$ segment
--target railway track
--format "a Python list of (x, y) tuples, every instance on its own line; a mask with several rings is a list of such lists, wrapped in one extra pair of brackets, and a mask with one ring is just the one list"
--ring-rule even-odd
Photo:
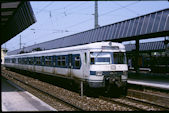
[(133, 98), (126, 96), (128, 97), (118, 98), (112, 98), (102, 97), (102, 96), (98, 98), (114, 103), (116, 103), (122, 106), (128, 107), (136, 111), (169, 111), (169, 108), (165, 107), (150, 103), (140, 100), (136, 99), (137, 98)]
[[(37, 90), (40, 92), (44, 93), (46, 95), (50, 96), (54, 98), (57, 98), (57, 100), (62, 102), (73, 108), (74, 108), (75, 111), (164, 111), (165, 110), (169, 111), (169, 109), (168, 108), (159, 106), (144, 102), (144, 101), (128, 96), (124, 98), (106, 98), (108, 97), (93, 98), (82, 96), (84, 97), (79, 97), (78, 94), (74, 94), (77, 96), (67, 95), (69, 98), (65, 99), (58, 97), (57, 93), (59, 93), (59, 92), (54, 93), (55, 91), (54, 87), (55, 88), (57, 86), (47, 87), (51, 84), (43, 83), (45, 82), (40, 82), (36, 79), (30, 78), (26, 76), (18, 74), (17, 73), (5, 70), (3, 71), (1, 71), (3, 75), (9, 79), (18, 81), (23, 84), (28, 85), (28, 86)], [(64, 94), (63, 92), (59, 94), (62, 96), (67, 94), (69, 92), (64, 91)], [(52, 92), (48, 91), (48, 89), (52, 89), (54, 90)], [(56, 89), (58, 91), (61, 89)], [(47, 85), (42, 85), (45, 84)], [(46, 90), (41, 90), (44, 89)], [(80, 104), (77, 104), (78, 103)]]
[[(28, 82), (25, 82), (18, 79), (14, 77), (9, 74), (6, 74), (6, 76), (10, 77), (15, 80), (20, 82), (21, 83), (30, 87), (40, 92), (44, 93), (44, 94), (56, 99), (61, 102), (71, 107), (75, 108), (75, 110), (80, 111), (85, 111), (83, 109), (78, 106), (75, 105), (60, 98), (54, 95), (40, 89), (32, 85), (28, 84)], [(4, 72), (3, 74), (5, 74)], [(5, 78), (6, 78), (6, 77), (5, 76)], [(8, 79), (8, 78), (7, 77), (7, 79)]]
[(127, 99), (135, 101), (144, 103), (145, 104), (149, 104), (147, 105), (153, 106), (162, 110), (166, 110), (169, 111), (169, 107), (164, 106), (150, 102), (149, 102), (145, 100), (140, 99), (128, 96), (126, 96)]
[(146, 103), (150, 104), (154, 106), (160, 107), (166, 109), (168, 109), (169, 111), (169, 94), (167, 93), (162, 92), (158, 91), (150, 90), (146, 90), (132, 89), (128, 89), (128, 91), (127, 98), (130, 99), (128, 98), (139, 101), (144, 101), (144, 103)]
[[(78, 95), (80, 94), (73, 92), (69, 91), (47, 83), (22, 75), (19, 74), (14, 72), (8, 71), (4, 70), (6, 71), (0, 71), (2, 72), (2, 76), (4, 76), (11, 81), (14, 81), (14, 83), (18, 84), (15, 81), (19, 82), (19, 87), (20, 85), (22, 88), (25, 85), (31, 84), (31, 87), (33, 84), (33, 88), (35, 85), (37, 89), (44, 89), (45, 94), (47, 92), (52, 95), (62, 97), (59, 99), (63, 100), (67, 100), (65, 101), (76, 106), (78, 108), (74, 110), (76, 111), (80, 111), (81, 110), (86, 111), (131, 111), (133, 110), (126, 107), (120, 106), (116, 104), (113, 104), (109, 102), (101, 100), (97, 98), (88, 97), (84, 96), (82, 97)], [(14, 79), (15, 78), (19, 79), (19, 81)], [(22, 82), (24, 82), (24, 85), (21, 83)], [(52, 91), (47, 91), (50, 89)], [(34, 94), (38, 93), (40, 92), (37, 92)], [(45, 96), (44, 98), (46, 98)], [(80, 108), (80, 110), (78, 109)], [(26, 89), (27, 91), (27, 88)]]

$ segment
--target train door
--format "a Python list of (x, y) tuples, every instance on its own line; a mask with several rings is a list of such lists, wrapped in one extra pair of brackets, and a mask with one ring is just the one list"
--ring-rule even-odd
[(71, 72), (73, 63), (72, 58), (72, 54), (69, 54), (68, 57), (68, 76), (71, 77)]
[(86, 51), (82, 52), (84, 53), (84, 57), (82, 63), (83, 61), (83, 67), (82, 65), (83, 69), (82, 68), (83, 71), (83, 78), (84, 78), (88, 77), (88, 73), (89, 69), (88, 64), (88, 57), (86, 56), (88, 56)]

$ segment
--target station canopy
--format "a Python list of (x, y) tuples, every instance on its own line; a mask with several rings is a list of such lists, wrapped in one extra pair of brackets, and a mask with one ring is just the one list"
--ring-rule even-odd
[[(169, 45), (165, 45), (164, 41), (154, 41), (156, 42), (152, 42), (140, 43), (139, 46), (139, 51), (142, 52), (146, 52), (151, 51), (149, 52), (154, 51), (165, 51), (166, 50), (166, 46), (167, 46), (167, 49), (169, 46), (168, 46)], [(126, 44), (125, 47), (127, 52), (131, 52), (136, 50), (135, 44)]]
[(2, 1), (0, 2), (1, 4), (1, 45), (15, 36), (24, 30), (31, 25), (36, 22), (36, 18), (35, 17), (31, 6), (29, 1)]
[[(139, 50), (140, 52), (144, 52), (159, 51), (165, 51), (166, 47), (166, 45), (165, 45), (164, 41), (154, 41), (156, 42), (152, 42), (140, 43), (139, 46)], [(136, 50), (135, 44), (125, 44), (126, 53), (127, 52), (132, 52)], [(10, 52), (6, 53), (9, 55), (19, 54), (17, 53), (21, 52), (19, 50), (15, 50)], [(50, 50), (51, 49), (53, 48), (49, 48), (50, 46), (47, 47), (46, 45), (46, 49)], [(167, 46), (168, 49), (169, 47), (169, 46)]]

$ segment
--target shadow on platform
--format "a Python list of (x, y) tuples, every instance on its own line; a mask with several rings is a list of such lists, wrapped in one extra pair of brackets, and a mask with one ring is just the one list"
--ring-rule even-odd
[[(20, 86), (18, 86), (15, 84), (2, 77), (1, 78), (1, 92), (13, 92), (20, 91), (24, 91), (24, 89), (20, 89), (20, 88), (18, 90), (17, 86), (18, 87)], [(14, 84), (14, 85), (13, 86), (13, 84)], [(16, 87), (15, 87), (15, 86), (16, 86)]]

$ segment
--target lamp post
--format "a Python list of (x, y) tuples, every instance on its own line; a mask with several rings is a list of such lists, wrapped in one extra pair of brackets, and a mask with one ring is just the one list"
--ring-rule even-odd
[[(29, 29), (32, 30), (34, 34), (34, 40), (35, 38), (35, 29), (33, 28)], [(36, 42), (33, 43), (36, 44)]]

